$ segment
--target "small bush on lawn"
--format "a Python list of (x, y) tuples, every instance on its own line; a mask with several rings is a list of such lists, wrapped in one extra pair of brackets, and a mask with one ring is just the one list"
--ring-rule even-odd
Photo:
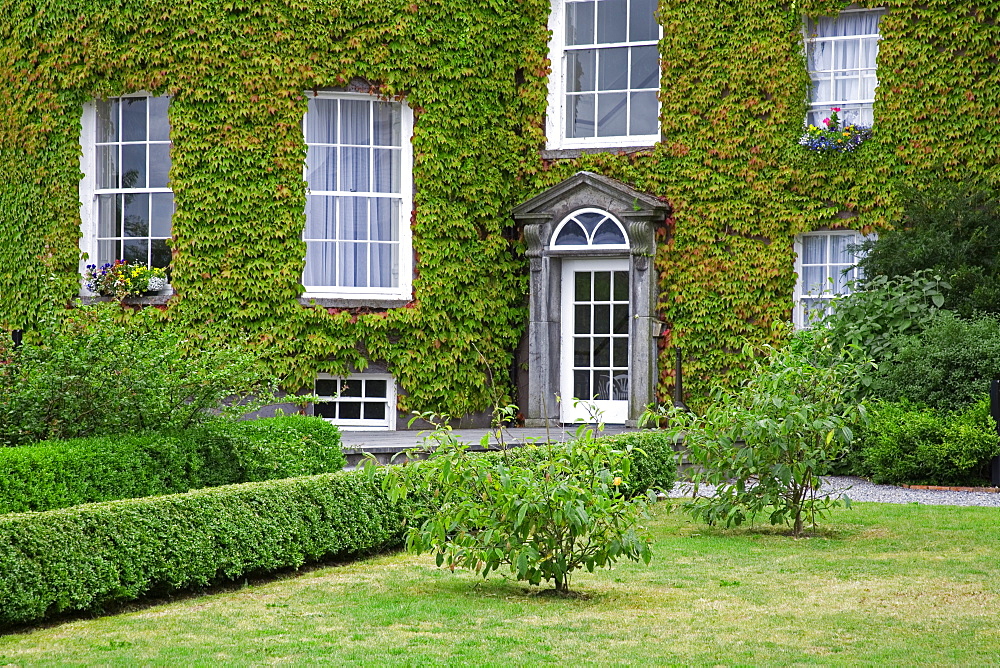
[(987, 479), (990, 459), (1000, 453), (1000, 443), (995, 424), (989, 412), (989, 398), (984, 396), (979, 402), (961, 412), (947, 413), (906, 402), (879, 402), (872, 406), (869, 423), (863, 433), (861, 454), (865, 471), (877, 483), (899, 484), (980, 485)]
[(111, 603), (133, 600), (148, 593), (160, 594), (259, 572), (267, 572), (337, 556), (345, 556), (398, 544), (407, 509), (388, 500), (378, 484), (359, 472), (341, 472), (316, 476), (211, 488), (177, 495), (89, 504), (49, 512), (0, 515), (0, 625), (28, 622), (64, 612), (94, 610)]
[(431, 496), (432, 510), (429, 519), (407, 531), (407, 547), (414, 552), (433, 552), (438, 565), (471, 570), (484, 576), (506, 565), (516, 578), (534, 585), (551, 580), (558, 592), (568, 591), (574, 571), (584, 568), (591, 572), (623, 558), (648, 562), (651, 556), (648, 539), (637, 529), (637, 523), (645, 514), (646, 502), (656, 494), (630, 496), (623, 488), (634, 481), (632, 444), (594, 438), (589, 429), (579, 431), (576, 439), (564, 444), (533, 445), (488, 456), (469, 456), (468, 444), (460, 443), (446, 427), (433, 434), (434, 445), (426, 460), (411, 466), (389, 468), (383, 481), (383, 489), (397, 500), (409, 494)]
[(42, 443), (14, 448), (0, 448), (0, 513), (50, 510), (84, 503), (185, 492), (192, 489), (337, 471), (345, 465), (337, 428), (318, 418), (295, 415), (241, 422), (218, 420), (207, 425), (172, 432), (122, 436), (104, 436)]
[(901, 337), (896, 344), (897, 352), (879, 366), (872, 389), (876, 395), (889, 401), (907, 400), (945, 411), (960, 410), (976, 402), (989, 388), (990, 381), (1000, 375), (1000, 319), (994, 315), (983, 315), (971, 320), (961, 319), (950, 313), (941, 313), (918, 335)]
[(768, 359), (757, 362), (749, 380), (734, 393), (720, 391), (703, 416), (676, 411), (670, 416), (671, 432), (684, 438), (691, 462), (697, 466), (692, 481), (716, 486), (712, 497), (697, 497), (685, 505), (692, 516), (712, 524), (737, 525), (764, 512), (771, 524), (787, 523), (795, 536), (800, 535), (807, 520), (815, 526), (817, 517), (838, 504), (840, 500), (819, 495), (820, 475), (849, 448), (855, 426), (865, 420), (864, 406), (853, 401), (870, 361), (834, 355), (821, 342), (815, 332), (800, 332), (792, 342), (781, 350), (771, 350)]
[(236, 346), (200, 348), (156, 318), (155, 309), (143, 309), (124, 320), (123, 311), (118, 304), (102, 304), (68, 310), (65, 318), (30, 336), (19, 349), (11, 349), (9, 343), (0, 343), (0, 380), (0, 445), (17, 445), (51, 439), (143, 432), (152, 429), (183, 429), (204, 422), (217, 412), (238, 417), (274, 400), (275, 383), (264, 370), (256, 353), (249, 348)]

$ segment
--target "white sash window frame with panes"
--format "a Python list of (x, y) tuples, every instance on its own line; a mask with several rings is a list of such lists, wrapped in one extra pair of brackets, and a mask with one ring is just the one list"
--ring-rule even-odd
[(660, 140), (659, 98), (661, 75), (658, 44), (663, 32), (655, 17), (656, 0), (553, 0), (549, 23), (552, 34), (549, 49), (551, 68), (546, 132), (548, 149), (639, 147), (652, 146)]
[(838, 117), (842, 126), (853, 124), (870, 127), (874, 124), (873, 107), (878, 83), (876, 63), (880, 38), (879, 21), (888, 12), (883, 8), (869, 9), (850, 6), (836, 16), (807, 19), (804, 28), (808, 70), (812, 82), (806, 123), (825, 129), (824, 119), (829, 117), (833, 108), (841, 108)]
[(302, 122), (307, 151), (304, 175), (308, 187), (305, 211), (306, 221), (303, 238), (306, 243), (306, 255), (303, 276), (304, 298), (346, 298), (351, 299), (410, 298), (412, 293), (412, 247), (410, 221), (412, 206), (412, 110), (403, 102), (389, 101), (367, 94), (328, 92), (309, 92), (309, 108)]
[(869, 238), (854, 230), (825, 230), (798, 235), (794, 241), (796, 281), (793, 312), (793, 323), (798, 328), (808, 328), (818, 318), (831, 312), (830, 303), (835, 297), (850, 294), (851, 282), (864, 278), (863, 274), (856, 264), (860, 258), (849, 250), (850, 246), (858, 245)]
[(79, 266), (82, 274), (88, 264), (102, 265), (120, 259), (165, 268), (170, 262), (171, 221), (174, 210), (173, 193), (169, 183), (171, 141), (167, 113), (169, 97), (139, 93), (93, 101), (84, 104), (81, 127), (81, 170), (84, 176), (80, 183), (81, 249), (86, 255)]
[(396, 401), (397, 390), (394, 376), (382, 373), (362, 373), (337, 376), (320, 372), (316, 377), (314, 389), (317, 399), (312, 408), (313, 415), (336, 425), (344, 431), (395, 431), (397, 418)]

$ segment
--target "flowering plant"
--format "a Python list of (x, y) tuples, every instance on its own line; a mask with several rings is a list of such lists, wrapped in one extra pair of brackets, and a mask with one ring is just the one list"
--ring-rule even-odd
[(852, 124), (841, 127), (838, 113), (841, 109), (837, 107), (833, 107), (830, 116), (822, 121), (825, 127), (821, 128), (811, 124), (806, 128), (798, 143), (810, 150), (820, 152), (826, 151), (851, 152), (872, 136), (872, 128), (865, 126), (860, 126)]
[(102, 296), (113, 296), (118, 299), (141, 294), (150, 291), (158, 291), (167, 287), (166, 271), (162, 268), (152, 268), (140, 263), (129, 264), (128, 260), (116, 260), (112, 263), (106, 263), (99, 267), (95, 265), (87, 265), (84, 277), (88, 289)]

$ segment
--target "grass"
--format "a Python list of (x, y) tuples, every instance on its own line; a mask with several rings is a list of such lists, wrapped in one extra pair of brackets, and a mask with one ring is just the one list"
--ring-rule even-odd
[(995, 509), (908, 505), (856, 504), (852, 510), (837, 510), (818, 536), (796, 540), (769, 528), (726, 530), (695, 524), (679, 513), (667, 513), (663, 504), (650, 525), (655, 541), (653, 562), (649, 567), (628, 563), (613, 570), (575, 576), (573, 588), (586, 594), (582, 599), (541, 596), (516, 582), (437, 570), (429, 558), (402, 554), (372, 558), (345, 565), (312, 569), (296, 575), (92, 619), (68, 621), (0, 637), (0, 666), (71, 665), (427, 664), (488, 665), (533, 664), (894, 664), (987, 664), (999, 661), (1000, 537)]

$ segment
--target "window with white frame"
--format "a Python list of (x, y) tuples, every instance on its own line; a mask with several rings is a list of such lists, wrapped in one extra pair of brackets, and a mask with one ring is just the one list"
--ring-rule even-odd
[(806, 40), (808, 67), (812, 83), (807, 123), (823, 128), (823, 118), (828, 118), (832, 108), (840, 108), (838, 115), (844, 125), (851, 124), (869, 126), (873, 124), (872, 108), (877, 84), (876, 67), (879, 39), (879, 22), (886, 9), (873, 9), (848, 8), (835, 17), (826, 17), (806, 21)]
[(341, 377), (324, 374), (319, 374), (315, 382), (315, 393), (319, 399), (314, 405), (314, 414), (346, 429), (371, 430), (391, 430), (395, 428), (396, 413), (395, 408), (396, 400), (394, 378), (387, 374), (357, 374)]
[(83, 149), (82, 168), (84, 175), (80, 188), (83, 229), (82, 246), (90, 261), (99, 265), (119, 259), (155, 267), (167, 267), (172, 257), (169, 246), (174, 201), (168, 178), (171, 165), (170, 150), (170, 131), (167, 113), (169, 97), (137, 94), (96, 101), (85, 106), (81, 142)]
[(659, 140), (659, 105), (657, 96), (660, 84), (658, 44), (661, 31), (655, 15), (658, 0), (553, 0), (550, 25), (553, 35), (550, 44), (551, 73), (547, 133), (549, 148), (600, 147), (651, 145)]
[(851, 282), (864, 277), (856, 265), (859, 258), (852, 249), (866, 240), (859, 232), (838, 230), (814, 232), (800, 235), (795, 240), (797, 280), (793, 318), (796, 327), (806, 327), (830, 311), (830, 302), (834, 297), (851, 293)]
[(361, 94), (320, 93), (310, 97), (304, 123), (305, 140), (308, 148), (305, 172), (308, 188), (305, 231), (306, 255), (303, 283), (307, 296), (365, 297), (370, 296), (409, 296), (411, 288), (411, 258), (409, 220), (411, 208), (411, 149), (412, 113), (406, 105)]

